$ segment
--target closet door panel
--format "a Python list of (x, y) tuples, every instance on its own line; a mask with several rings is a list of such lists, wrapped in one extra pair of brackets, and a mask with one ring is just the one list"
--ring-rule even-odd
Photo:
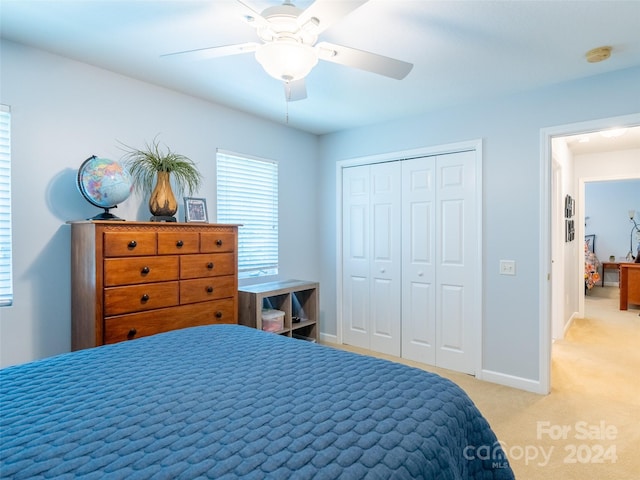
[(345, 334), (345, 342), (351, 344), (365, 348), (369, 348), (369, 325), (370, 311), (368, 278), (353, 275), (349, 277), (349, 284), (345, 286), (345, 293), (343, 301), (344, 309), (344, 314), (349, 320)]
[(435, 200), (434, 169), (435, 163), (433, 158), (426, 157), (402, 162), (402, 357), (424, 363), (435, 364), (435, 348), (436, 342), (435, 333), (435, 241), (434, 237), (435, 227)]
[(397, 162), (371, 165), (371, 197), (370, 204), (372, 220), (370, 234), (372, 254), (371, 273), (371, 315), (372, 323), (371, 348), (382, 353), (399, 356), (401, 344), (401, 244), (401, 165)]
[(400, 355), (399, 331), (398, 326), (400, 322), (400, 316), (397, 304), (394, 300), (395, 292), (395, 286), (392, 280), (378, 278), (374, 278), (372, 287), (371, 304), (371, 321), (372, 325), (371, 338), (371, 349), (375, 351), (398, 356)]
[(438, 231), (436, 238), (436, 275), (438, 286), (438, 308), (436, 312), (437, 349), (436, 354), (436, 364), (442, 367), (473, 374), (474, 370), (474, 343), (471, 333), (480, 313), (476, 307), (479, 303), (473, 295), (480, 290), (479, 286), (474, 284), (480, 260), (476, 254), (476, 218), (474, 206), (476, 188), (475, 159), (475, 152), (461, 152), (436, 157), (436, 164), (438, 183), (436, 195), (438, 205), (437, 209), (439, 218)]
[(439, 231), (441, 246), (442, 244), (441, 261), (441, 265), (446, 265), (451, 267), (464, 265), (464, 221), (465, 217), (464, 206), (464, 202), (458, 199), (452, 200), (442, 201), (440, 205), (440, 210), (441, 227)]
[(442, 327), (438, 332), (440, 349), (456, 353), (463, 353), (464, 349), (464, 339), (465, 333), (463, 312), (464, 298), (464, 288), (457, 285), (447, 285), (445, 284), (440, 286), (440, 301), (442, 316), (447, 320), (442, 323)]
[(365, 348), (370, 348), (370, 304), (369, 300), (370, 292), (370, 223), (369, 166), (346, 168), (343, 173), (343, 206), (342, 210), (343, 220), (343, 265), (342, 288), (343, 296), (342, 301), (343, 339), (345, 343)]
[(435, 311), (435, 285), (422, 282), (411, 282), (403, 281), (402, 328), (402, 357), (408, 359), (432, 365), (436, 365), (436, 352)]

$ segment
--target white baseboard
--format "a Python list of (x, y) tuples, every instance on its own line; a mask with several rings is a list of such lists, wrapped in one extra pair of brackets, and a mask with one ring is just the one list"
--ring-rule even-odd
[(337, 344), (338, 343), (337, 339), (337, 335), (329, 334), (321, 332), (320, 333), (320, 342), (323, 343)]
[(541, 390), (543, 389), (539, 381), (523, 378), (489, 370), (483, 369), (481, 373), (481, 380), (519, 389), (542, 395), (547, 395), (549, 392)]
[(574, 312), (566, 323), (563, 330), (563, 338), (566, 336), (567, 332), (571, 326), (578, 314), (577, 312)]
[[(498, 372), (483, 369), (477, 377), (480, 380), (528, 391), (533, 393), (545, 395), (550, 392), (543, 391), (539, 381), (514, 376)], [(321, 343), (337, 344), (338, 343), (336, 335), (320, 332), (320, 339)]]

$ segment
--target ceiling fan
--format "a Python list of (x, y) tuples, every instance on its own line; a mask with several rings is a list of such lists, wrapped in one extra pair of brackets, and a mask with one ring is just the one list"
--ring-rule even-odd
[(328, 61), (397, 79), (405, 78), (414, 66), (410, 63), (369, 52), (327, 42), (317, 42), (319, 34), (369, 0), (317, 0), (306, 9), (297, 8), (290, 0), (284, 0), (283, 5), (268, 7), (260, 14), (240, 0), (236, 0), (243, 9), (245, 21), (255, 28), (260, 42), (252, 42), (182, 51), (162, 55), (162, 57), (177, 57), (198, 60), (247, 53), (255, 53), (255, 57), (269, 75), (284, 82), (286, 101), (302, 100), (307, 97), (304, 79), (320, 60)]

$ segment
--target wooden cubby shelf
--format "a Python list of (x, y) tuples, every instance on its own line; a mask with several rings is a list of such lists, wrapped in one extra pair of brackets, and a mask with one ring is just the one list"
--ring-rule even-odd
[(239, 323), (253, 328), (262, 329), (262, 309), (267, 308), (279, 310), (284, 312), (283, 328), (273, 333), (315, 342), (319, 341), (319, 283), (296, 280), (286, 280), (259, 284), (240, 287), (238, 291), (239, 299)]

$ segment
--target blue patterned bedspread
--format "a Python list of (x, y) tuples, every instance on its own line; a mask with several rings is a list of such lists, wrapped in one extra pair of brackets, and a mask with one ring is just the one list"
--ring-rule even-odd
[(181, 330), (68, 354), (0, 370), (0, 474), (1, 478), (190, 479), (201, 478), (294, 479), (513, 479), (513, 475), (492, 430), (465, 393), (452, 382), (422, 370), (235, 325), (218, 325)]

